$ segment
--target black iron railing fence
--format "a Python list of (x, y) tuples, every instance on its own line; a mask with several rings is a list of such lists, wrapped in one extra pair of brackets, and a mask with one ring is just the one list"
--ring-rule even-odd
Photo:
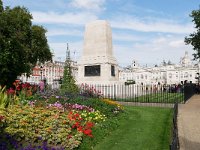
[(185, 96), (184, 92), (185, 88), (184, 85), (138, 85), (132, 84), (134, 85), (116, 84), (106, 84), (108, 85), (99, 84), (93, 85), (83, 84), (80, 86), (82, 90), (82, 92), (87, 92), (92, 95), (100, 96), (104, 98), (107, 98), (123, 102), (130, 102), (151, 103), (169, 103), (173, 104), (177, 101), (180, 103), (184, 103), (185, 99), (184, 96)]
[(170, 145), (170, 150), (178, 150), (179, 148), (179, 143), (178, 134), (177, 119), (178, 109), (178, 105), (177, 101), (174, 105), (173, 121), (172, 132), (172, 137)]

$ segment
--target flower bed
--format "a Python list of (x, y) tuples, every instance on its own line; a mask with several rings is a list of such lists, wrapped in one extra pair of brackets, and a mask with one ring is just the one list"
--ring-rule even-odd
[(12, 137), (14, 141), (18, 141), (18, 145), (14, 145), (16, 149), (20, 144), (22, 147), (31, 146), (26, 143), (30, 143), (33, 147), (42, 144), (43, 142), (47, 142), (47, 145), (51, 147), (63, 148), (67, 148), (72, 149), (79, 146), (83, 138), (89, 137), (93, 137), (92, 132), (92, 127), (98, 122), (105, 120), (105, 116), (101, 115), (99, 111), (95, 111), (91, 112), (85, 111), (79, 112), (74, 110), (70, 111), (64, 111), (56, 107), (52, 107), (46, 108), (40, 107), (20, 106), (16, 106), (11, 109), (7, 109), (6, 112), (4, 110), (4, 117), (2, 114), (1, 120), (1, 124), (5, 119), (8, 125), (4, 130), (7, 133)]
[[(2, 88), (0, 95), (6, 101), (1, 101), (0, 114), (0, 149), (86, 149), (90, 148), (95, 145), (95, 141), (100, 140), (109, 133), (116, 124), (114, 117), (122, 110), (121, 106), (110, 100), (102, 100), (96, 96), (91, 96), (94, 98), (86, 97), (81, 95), (71, 96), (59, 94), (59, 91), (54, 90), (43, 93), (36, 93), (33, 95), (29, 95), (26, 90), (31, 88), (28, 84), (23, 86), (21, 84), (20, 89), (18, 83), (15, 90), (10, 89), (6, 91)], [(109, 122), (108, 120), (114, 120)]]

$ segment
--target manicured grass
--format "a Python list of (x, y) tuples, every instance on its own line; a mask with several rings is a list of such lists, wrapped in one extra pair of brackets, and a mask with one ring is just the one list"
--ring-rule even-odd
[(105, 138), (98, 144), (94, 147), (94, 150), (148, 150), (168, 150), (169, 148), (170, 138), (172, 119), (172, 109), (166, 108), (141, 107), (126, 106), (125, 108), (125, 112), (121, 115), (118, 118), (119, 124), (118, 128)]
[(116, 100), (119, 101), (134, 102), (150, 103), (173, 103), (177, 101), (179, 102), (183, 102), (184, 101), (184, 97), (183, 93), (151, 93), (153, 94), (148, 94), (136, 97), (128, 98), (120, 98)]

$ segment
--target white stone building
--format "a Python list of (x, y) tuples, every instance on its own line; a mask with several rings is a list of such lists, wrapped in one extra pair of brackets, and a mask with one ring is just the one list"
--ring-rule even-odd
[(133, 60), (130, 68), (121, 68), (119, 72), (119, 81), (124, 82), (128, 80), (133, 80), (138, 84), (175, 84), (184, 83), (185, 81), (195, 83), (199, 82), (195, 78), (200, 68), (200, 64), (194, 64), (190, 59), (187, 52), (185, 52), (185, 56), (180, 59), (180, 63), (179, 64), (175, 64), (167, 63), (163, 62), (161, 65), (153, 67), (140, 67), (137, 61)]

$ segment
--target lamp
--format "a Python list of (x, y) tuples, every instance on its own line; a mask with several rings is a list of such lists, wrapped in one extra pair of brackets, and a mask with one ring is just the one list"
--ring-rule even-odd
[(199, 81), (200, 77), (199, 73), (196, 73), (196, 75), (195, 79), (197, 79), (198, 83), (199, 86)]
[(40, 69), (41, 79), (42, 81), (42, 78), (43, 66), (40, 66)]

